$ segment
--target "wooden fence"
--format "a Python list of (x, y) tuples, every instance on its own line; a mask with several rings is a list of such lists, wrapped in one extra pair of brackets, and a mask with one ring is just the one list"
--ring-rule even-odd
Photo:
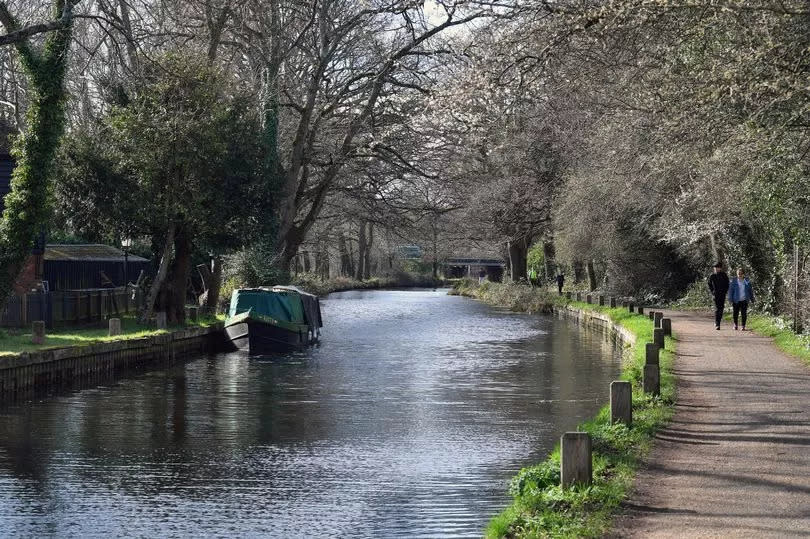
[(71, 290), (48, 292), (34, 292), (23, 295), (13, 295), (6, 303), (0, 313), (0, 327), (30, 327), (34, 321), (43, 320), (48, 328), (91, 325), (113, 317), (135, 312), (141, 299), (141, 294), (138, 288), (130, 286), (114, 288)]

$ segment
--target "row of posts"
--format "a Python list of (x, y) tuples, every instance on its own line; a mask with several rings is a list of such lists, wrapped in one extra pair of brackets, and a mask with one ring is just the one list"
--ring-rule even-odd
[[(578, 484), (589, 485), (592, 481), (592, 440), (587, 432), (565, 432), (561, 438), (561, 483), (563, 487)], [(665, 336), (671, 336), (672, 330), (671, 319), (665, 318), (662, 312), (650, 311), (648, 315), (653, 324), (653, 342), (645, 344), (645, 363), (643, 371), (643, 391), (648, 394), (660, 395), (660, 350), (664, 348)], [(612, 424), (621, 422), (630, 427), (632, 423), (632, 384), (627, 381), (613, 381), (610, 385), (610, 420)], [(622, 306), (628, 308), (631, 313), (645, 314), (643, 307), (635, 307), (631, 302), (622, 302)], [(610, 297), (610, 307), (616, 307), (616, 298)], [(599, 304), (604, 305), (604, 296), (599, 296)], [(577, 301), (581, 301), (581, 293), (576, 293)], [(588, 294), (587, 302), (592, 304), (592, 297)], [(566, 296), (570, 300), (572, 295), (569, 291)]]
[[(32, 325), (32, 343), (40, 345), (44, 344), (46, 335), (46, 326), (44, 321), (35, 321)], [(117, 336), (122, 334), (121, 318), (110, 318), (108, 321), (108, 332), (109, 336)], [(167, 316), (165, 312), (157, 312), (155, 316), (157, 329), (168, 329)], [(196, 322), (198, 318), (198, 307), (186, 307), (187, 318), (189, 321)]]

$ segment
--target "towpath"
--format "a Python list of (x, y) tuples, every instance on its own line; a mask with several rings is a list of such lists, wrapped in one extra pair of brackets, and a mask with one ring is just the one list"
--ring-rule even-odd
[(668, 312), (678, 339), (675, 373), (677, 377), (678, 396), (674, 420), (658, 434), (645, 468), (637, 475), (634, 489), (610, 535), (617, 537), (810, 537), (810, 368), (777, 350), (768, 339), (749, 332), (736, 331), (726, 322), (720, 332), (714, 329), (712, 315), (675, 312)]

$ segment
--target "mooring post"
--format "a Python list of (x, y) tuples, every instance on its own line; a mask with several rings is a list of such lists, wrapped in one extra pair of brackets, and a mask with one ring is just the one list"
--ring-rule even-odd
[(586, 303), (591, 304), (593, 303), (593, 300), (592, 295), (588, 294), (587, 296), (586, 294)]
[(654, 318), (654, 327), (657, 328), (661, 328), (661, 321), (663, 318), (663, 313), (661, 312), (656, 312)]
[(599, 295), (598, 298), (599, 304), (600, 306), (604, 306), (605, 304), (605, 296), (603, 295)]
[(611, 424), (619, 422), (622, 422), (628, 426), (632, 425), (632, 387), (630, 382), (624, 381), (613, 381), (610, 385), (610, 402)]
[(590, 435), (585, 432), (565, 432), (561, 438), (561, 486), (566, 487), (576, 483), (586, 485), (590, 485), (592, 480), (592, 447)]
[(643, 392), (655, 395), (660, 395), (660, 369), (658, 364), (648, 364), (644, 366), (643, 375)]
[(659, 355), (660, 347), (655, 343), (646, 343), (645, 350), (645, 364), (652, 364), (659, 365)]
[(34, 321), (32, 325), (32, 343), (40, 345), (45, 343), (45, 321)]
[(155, 314), (156, 320), (156, 326), (158, 330), (167, 329), (167, 316), (166, 312), (158, 312)]
[(616, 308), (617, 304), (616, 298), (614, 297), (610, 297), (609, 304), (611, 308)]
[(667, 318), (663, 318), (661, 322), (661, 326), (663, 330), (665, 336), (671, 336), (672, 334), (672, 330), (671, 319)]
[(119, 318), (110, 318), (108, 322), (109, 326), (109, 336), (117, 336), (122, 334), (121, 320)]
[(662, 349), (664, 348), (665, 339), (664, 338), (664, 330), (661, 328), (655, 328), (653, 331), (653, 342)]

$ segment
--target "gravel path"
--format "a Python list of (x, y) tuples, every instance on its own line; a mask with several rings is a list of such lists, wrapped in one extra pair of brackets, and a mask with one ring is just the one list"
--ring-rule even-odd
[(669, 312), (678, 341), (675, 366), (678, 396), (674, 420), (658, 434), (645, 468), (638, 473), (633, 491), (611, 533), (610, 537), (810, 537), (810, 368), (778, 351), (768, 339), (749, 332), (734, 331), (726, 322), (720, 331), (714, 330), (713, 315)]

